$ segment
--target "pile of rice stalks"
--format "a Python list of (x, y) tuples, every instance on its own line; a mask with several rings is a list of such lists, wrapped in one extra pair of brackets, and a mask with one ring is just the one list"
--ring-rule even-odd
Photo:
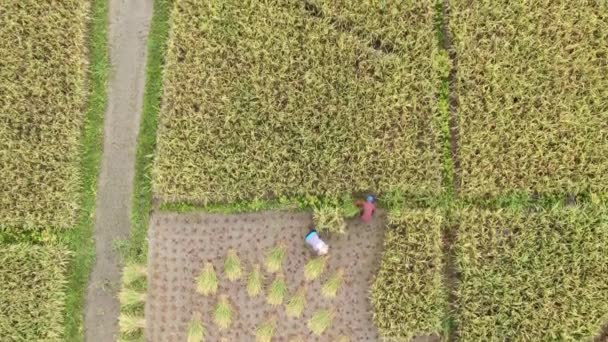
[(325, 232), (342, 234), (346, 234), (346, 223), (344, 219), (345, 214), (341, 207), (337, 207), (323, 206), (314, 209), (313, 216), (314, 227), (317, 231), (321, 233)]
[(68, 255), (66, 251), (58, 247), (52, 246), (43, 247), (26, 244), (0, 244), (0, 334), (2, 340), (25, 341), (62, 341), (65, 300), (65, 292), (66, 282), (65, 271)]
[(433, 211), (414, 211), (392, 212), (389, 217), (389, 225), (385, 236), (384, 251), (379, 272), (372, 286), (371, 300), (374, 311), (373, 318), (380, 332), (384, 337), (402, 340), (407, 340), (416, 335), (426, 335), (442, 331), (442, 322), (446, 316), (447, 296), (442, 283), (443, 266), (442, 259), (442, 216)]
[(168, 53), (156, 159), (153, 174), (153, 191), (162, 202), (189, 202), (201, 204), (283, 196), (325, 195), (332, 198), (354, 191), (378, 190), (431, 195), (441, 192), (441, 154), (440, 125), (435, 104), (440, 82), (432, 60), (438, 53), (433, 35), (432, 1), (425, 5), (402, 5), (399, 9), (408, 20), (394, 27), (408, 44), (406, 48), (390, 53), (376, 50), (368, 38), (335, 27), (330, 20), (311, 15), (304, 1), (287, 0), (257, 1), (211, 1), (205, 4), (182, 0), (176, 0), (172, 20), (172, 35)]
[(146, 322), (144, 315), (144, 308), (147, 297), (147, 281), (148, 273), (146, 265), (130, 261), (124, 267), (122, 273), (122, 285), (119, 293), (120, 311), (119, 323), (120, 333), (119, 341), (138, 341), (143, 339)]
[(460, 153), (462, 172), (462, 191), (466, 196), (495, 195), (516, 192), (563, 193), (604, 192), (608, 190), (608, 125), (608, 43), (608, 7), (604, 1), (559, 1), (535, 0), (524, 2), (500, 1), (451, 1), (450, 29), (454, 37), (454, 45), (458, 57), (456, 93), (459, 105)]
[(63, 1), (57, 2), (41, 1), (3, 0), (0, 12), (0, 54), (2, 60), (0, 70), (0, 230), (39, 229), (43, 227), (62, 228), (73, 227), (78, 204), (79, 178), (79, 146), (83, 124), (86, 95), (85, 88), (86, 66), (85, 36), (89, 1)]
[(457, 324), (461, 341), (550, 340), (589, 340), (600, 332), (600, 328), (608, 319), (608, 287), (606, 279), (608, 272), (608, 216), (605, 211), (577, 209), (563, 209), (559, 211), (547, 211), (532, 213), (518, 213), (507, 211), (463, 210), (458, 213), (459, 233), (456, 243), (457, 261), (460, 274), (460, 285), (457, 295), (458, 301)]

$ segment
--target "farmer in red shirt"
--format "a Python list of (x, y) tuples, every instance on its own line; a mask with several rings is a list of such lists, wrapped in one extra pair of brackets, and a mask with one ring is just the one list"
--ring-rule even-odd
[(358, 201), (354, 204), (361, 209), (361, 213), (360, 217), (363, 222), (368, 222), (371, 220), (376, 208), (374, 203), (375, 199), (372, 195), (368, 195), (366, 199), (366, 201)]

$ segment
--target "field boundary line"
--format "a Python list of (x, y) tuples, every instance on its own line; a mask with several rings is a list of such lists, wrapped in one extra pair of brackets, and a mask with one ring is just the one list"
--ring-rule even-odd
[(453, 165), (453, 190), (455, 195), (458, 196), (460, 190), (461, 180), (461, 163), (459, 153), (459, 140), (460, 134), (459, 129), (458, 106), (458, 97), (454, 91), (457, 74), (458, 62), (457, 53), (453, 46), (452, 36), (449, 27), (449, 19), (450, 13), (449, 4), (449, 0), (441, 0), (441, 30), (442, 37), (441, 41), (443, 49), (447, 52), (451, 63), (451, 67), (448, 79), (448, 85), (449, 121), (449, 126), (451, 150), (451, 154)]
[(162, 99), (163, 73), (170, 27), (170, 16), (172, 0), (154, 0), (153, 14), (151, 19), (147, 45), (146, 80), (143, 105), (137, 142), (135, 168), (134, 187), (132, 199), (131, 222), (131, 234), (129, 242), (129, 249), (126, 258), (133, 261), (146, 262), (147, 254), (147, 233), (151, 211), (153, 210), (152, 178), (151, 174), (156, 146), (158, 119)]
[(443, 230), (443, 252), (445, 260), (444, 265), (444, 278), (448, 301), (448, 308), (446, 320), (447, 324), (446, 328), (447, 332), (447, 340), (451, 342), (459, 340), (458, 335), (458, 327), (454, 317), (457, 310), (457, 292), (459, 284), (459, 276), (456, 258), (455, 247), (458, 231), (458, 224), (452, 221), (452, 216), (447, 210), (446, 212), (447, 222)]
[[(146, 43), (145, 80), (141, 113), (136, 143), (133, 184), (133, 189), (130, 200), (131, 206), (129, 214), (130, 228), (130, 233), (126, 241), (125, 248), (121, 251), (124, 265), (148, 265), (147, 258), (148, 244), (147, 237), (151, 214), (156, 208), (152, 192), (152, 179), (151, 175), (156, 145), (159, 112), (162, 101), (163, 72), (169, 31), (170, 14), (172, 6), (172, 0), (153, 0), (153, 9), (149, 24), (148, 38)], [(145, 307), (126, 308), (121, 302), (120, 315), (128, 315), (145, 319)], [(148, 281), (145, 276), (141, 281), (141, 287), (136, 290), (147, 292)], [(146, 329), (134, 333), (137, 339), (145, 339)], [(129, 284), (120, 283), (121, 291), (129, 291)], [(120, 332), (120, 338), (130, 339), (135, 336), (125, 336)], [(126, 266), (122, 272), (128, 272)]]
[(449, 0), (437, 0), (436, 12), (438, 45), (441, 51), (446, 52), (450, 62), (449, 73), (442, 83), (438, 99), (438, 110), (443, 111), (442, 115), (446, 125), (444, 133), (444, 185), (449, 197), (445, 214), (447, 220), (442, 232), (443, 236), (442, 244), (444, 259), (443, 276), (448, 299), (448, 305), (446, 319), (446, 335), (448, 341), (453, 342), (459, 340), (457, 323), (454, 317), (457, 310), (457, 294), (459, 283), (459, 277), (455, 247), (458, 235), (459, 223), (453, 221), (452, 207), (459, 202), (458, 197), (460, 189), (461, 175), (461, 169), (459, 155), (459, 132), (457, 106), (458, 108), (458, 100), (454, 91), (458, 62), (456, 52), (452, 44), (452, 37), (449, 28)]
[(69, 341), (83, 341), (84, 315), (85, 297), (89, 276), (95, 255), (94, 245), (92, 240), (96, 199), (96, 194), (102, 150), (103, 128), (104, 113), (106, 108), (107, 94), (106, 84), (108, 79), (109, 71), (108, 39), (107, 35), (108, 21), (108, 7), (107, 0), (92, 0), (89, 12), (89, 17), (87, 41), (88, 55), (87, 82), (88, 98), (84, 122), (82, 137), (80, 168), (81, 172), (80, 207), (75, 227), (60, 233), (59, 237), (68, 247), (73, 254), (66, 269), (67, 276), (66, 299), (64, 317), (64, 340)]

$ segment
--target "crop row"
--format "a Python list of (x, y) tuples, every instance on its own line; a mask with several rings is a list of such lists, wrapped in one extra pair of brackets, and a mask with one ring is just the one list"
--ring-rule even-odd
[(383, 255), (380, 268), (371, 290), (371, 300), (374, 310), (374, 320), (381, 334), (386, 337), (406, 340), (419, 335), (441, 334), (447, 310), (447, 292), (442, 284), (443, 266), (442, 236), (443, 216), (431, 210), (425, 211), (407, 211), (391, 213), (385, 238)]
[[(313, 6), (316, 15), (326, 17), (339, 29), (355, 34), (375, 48), (382, 51), (390, 53), (408, 54), (408, 51), (419, 50), (423, 47), (427, 51), (435, 51), (438, 42), (435, 38), (437, 33), (432, 23), (436, 15), (433, 1), (419, 1), (415, 2), (399, 1), (392, 2), (382, 1), (318, 0), (309, 0), (308, 11)], [(430, 60), (433, 56), (429, 54), (423, 57)]]
[(65, 271), (68, 255), (64, 249), (54, 246), (35, 246), (27, 244), (0, 244), (0, 335), (4, 341), (60, 341), (63, 333), (63, 324), (65, 301), (65, 288), (66, 284)]
[[(154, 169), (154, 194), (164, 202), (188, 202), (197, 204), (307, 195), (333, 196), (360, 191), (396, 192), (426, 196), (441, 194), (441, 148), (446, 124), (437, 109), (441, 80), (447, 66), (438, 48), (436, 17), (440, 17), (434, 2), (377, 2), (276, 0), (268, 2), (213, 1), (207, 6), (181, 0), (175, 1), (159, 134), (159, 146)], [(536, 0), (534, 5), (510, 2), (450, 1), (446, 19), (456, 58), (454, 87), (450, 90), (457, 100), (459, 177), (463, 196), (471, 198), (538, 192), (544, 194), (607, 192), (608, 154), (608, 78), (608, 7), (601, 2), (565, 3)]]
[(457, 58), (456, 83), (453, 93), (457, 96), (460, 137), (460, 155), (462, 171), (462, 193), (469, 197), (506, 194), (519, 192), (560, 193), (607, 192), (608, 186), (608, 77), (608, 5), (601, 1), (559, 1), (539, 0), (524, 2), (502, 1), (459, 1), (450, 1), (450, 29)]
[(458, 213), (457, 218), (459, 227), (456, 245), (456, 258), (460, 276), (460, 283), (457, 293), (457, 323), (460, 341), (518, 340), (523, 341), (557, 340), (561, 341), (586, 340), (598, 335), (602, 325), (608, 322), (608, 284), (605, 279), (608, 272), (608, 216), (605, 211), (572, 209), (525, 213), (508, 211), (496, 212), (477, 210), (465, 210)]
[[(455, 322), (455, 334), (461, 341), (548, 340), (585, 340), (598, 335), (602, 326), (608, 322), (608, 284), (605, 279), (608, 272), (608, 212), (593, 208), (570, 208), (532, 212), (503, 210), (494, 211), (466, 208), (455, 211), (446, 221), (442, 214), (432, 211), (404, 211), (391, 214), (385, 240), (385, 250), (379, 272), (372, 288), (371, 298), (374, 310), (374, 320), (380, 331), (386, 337), (406, 339), (418, 335), (436, 334), (445, 336), (446, 319), (451, 316)], [(442, 252), (442, 230), (447, 230), (447, 222), (458, 231), (454, 242), (454, 279), (444, 280), (446, 256)], [(448, 311), (447, 292), (453, 290), (452, 310)]]
[(85, 37), (88, 2), (76, 0), (62, 1), (58, 3), (46, 1), (23, 1), (9, 0), (1, 3), (0, 19), (0, 54), (2, 61), (0, 67), (0, 180), (0, 231), (30, 229), (43, 227), (65, 228), (73, 225), (78, 201), (79, 171), (79, 147), (84, 117), (86, 64)]
[(361, 35), (339, 27), (330, 19), (316, 14), (302, 1), (210, 1), (205, 7), (190, 1), (176, 0), (172, 20), (172, 35), (168, 50), (163, 99), (153, 180), (155, 195), (164, 202), (211, 203), (284, 196), (322, 195), (335, 197), (354, 191), (376, 190), (435, 195), (441, 191), (440, 148), (435, 98), (440, 80), (432, 61), (438, 50), (433, 41), (432, 5), (401, 6), (405, 17), (413, 20), (393, 30), (406, 30), (411, 39), (403, 50), (390, 52), (377, 49)]

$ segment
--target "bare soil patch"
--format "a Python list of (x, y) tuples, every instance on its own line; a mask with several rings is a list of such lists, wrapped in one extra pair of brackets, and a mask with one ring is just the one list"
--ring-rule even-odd
[[(330, 246), (330, 255), (327, 269), (320, 278), (311, 282), (304, 282), (304, 265), (313, 256), (304, 243), (304, 238), (312, 222), (310, 214), (286, 212), (268, 212), (252, 214), (227, 215), (209, 214), (177, 214), (161, 213), (153, 214), (149, 231), (149, 286), (146, 307), (146, 341), (185, 341), (187, 329), (193, 310), (201, 312), (207, 332), (207, 340), (216, 341), (223, 337), (231, 341), (255, 341), (255, 327), (273, 314), (279, 319), (275, 340), (284, 341), (297, 336), (306, 341), (332, 341), (340, 335), (347, 335), (354, 341), (376, 341), (380, 339), (372, 320), (372, 309), (368, 299), (369, 287), (378, 268), (381, 257), (386, 216), (381, 211), (372, 223), (365, 224), (356, 219), (348, 221), (348, 233), (343, 236), (323, 236)], [(283, 268), (290, 294), (306, 283), (307, 293), (307, 304), (300, 319), (288, 318), (285, 314), (284, 306), (272, 307), (266, 303), (265, 294), (275, 276), (265, 272), (263, 295), (250, 300), (246, 292), (246, 279), (230, 283), (223, 274), (223, 265), (228, 249), (235, 248), (247, 274), (254, 263), (263, 264), (266, 251), (279, 241), (288, 246)], [(230, 329), (220, 332), (212, 322), (212, 312), (217, 302), (217, 296), (204, 297), (195, 291), (195, 280), (206, 261), (213, 262), (220, 282), (218, 294), (227, 294), (236, 312)], [(331, 327), (320, 337), (314, 336), (305, 324), (315, 311), (321, 309), (335, 309), (336, 316)], [(321, 284), (340, 267), (346, 271), (345, 282), (335, 299), (324, 299), (320, 292)]]

